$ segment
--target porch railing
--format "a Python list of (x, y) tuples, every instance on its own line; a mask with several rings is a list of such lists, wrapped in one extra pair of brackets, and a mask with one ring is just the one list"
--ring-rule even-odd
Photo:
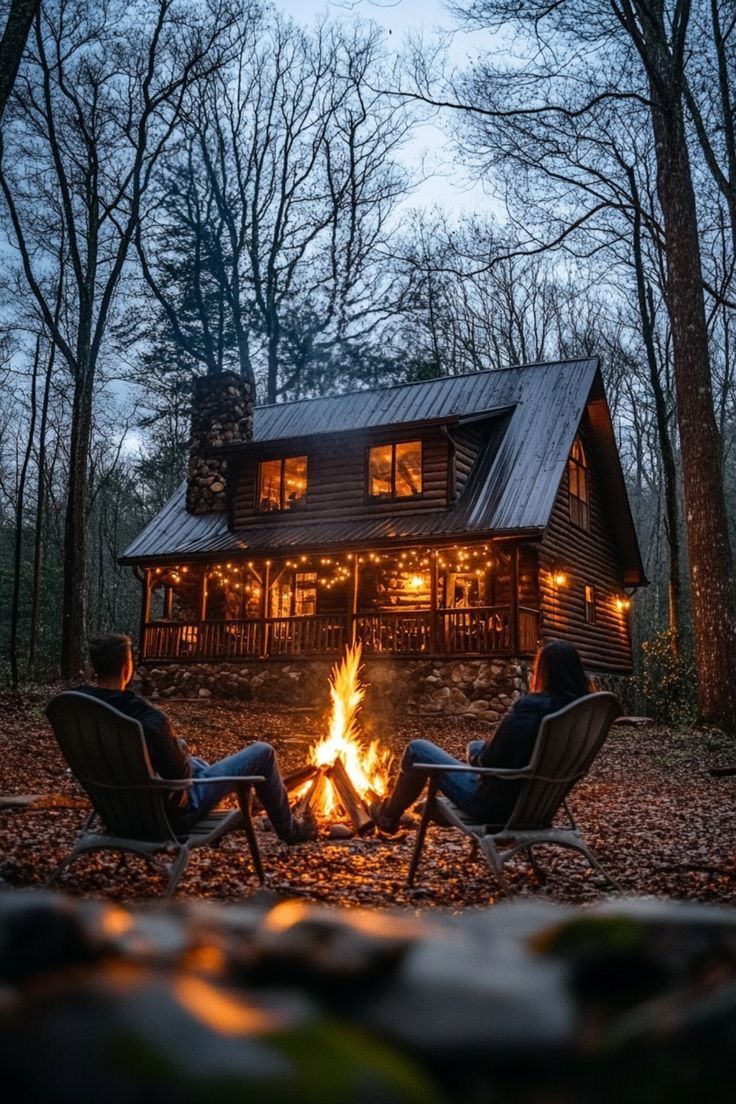
[(438, 655), (531, 654), (536, 649), (539, 632), (539, 611), (528, 607), (514, 608), (509, 604), (455, 609), (401, 611), (390, 610), (367, 614), (322, 614), (312, 617), (286, 617), (244, 620), (185, 622), (154, 621), (145, 624), (141, 651), (143, 660), (170, 660), (191, 661), (213, 659), (337, 655), (352, 638), (362, 641), (365, 655)]
[(294, 616), (268, 619), (265, 623), (265, 644), (263, 648), (263, 654), (278, 656), (289, 656), (309, 654), (329, 654), (341, 651), (345, 640), (347, 627), (347, 616), (318, 615), (311, 617), (298, 617)]

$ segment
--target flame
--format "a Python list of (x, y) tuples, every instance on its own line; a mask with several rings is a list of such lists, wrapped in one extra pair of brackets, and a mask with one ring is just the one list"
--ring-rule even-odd
[[(362, 646), (360, 642), (347, 647), (345, 656), (340, 663), (333, 666), (330, 678), (331, 711), (328, 735), (311, 746), (309, 753), (309, 761), (320, 768), (330, 766), (340, 757), (353, 785), (365, 802), (383, 796), (387, 789), (392, 754), (375, 740), (366, 745), (361, 735), (358, 714), (365, 695), (365, 687), (361, 680), (361, 658)], [(339, 798), (331, 782), (326, 778), (322, 793), (321, 805), (313, 811), (326, 817), (338, 812)]]

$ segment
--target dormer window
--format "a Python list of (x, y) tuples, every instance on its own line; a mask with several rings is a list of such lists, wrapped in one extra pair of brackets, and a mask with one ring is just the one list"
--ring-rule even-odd
[(306, 506), (308, 458), (305, 456), (274, 459), (262, 461), (259, 466), (258, 493), (258, 509), (263, 512), (282, 511), (300, 508)]
[(573, 523), (583, 529), (588, 530), (590, 525), (588, 464), (580, 437), (576, 437), (568, 462), (568, 483), (570, 518)]
[(390, 500), (417, 497), (422, 494), (422, 441), (408, 441), (375, 446), (369, 449), (368, 478), (368, 495), (371, 500)]

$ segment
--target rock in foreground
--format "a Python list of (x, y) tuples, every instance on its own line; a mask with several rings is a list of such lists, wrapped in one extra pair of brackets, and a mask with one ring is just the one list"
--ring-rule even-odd
[(551, 1102), (685, 1100), (695, 1095), (715, 1101), (732, 1100), (736, 1058), (736, 915), (728, 910), (651, 901), (620, 901), (588, 912), (537, 902), (502, 905), (484, 912), (416, 917), (400, 912), (325, 909), (294, 900), (256, 899), (240, 906), (199, 903), (131, 909), (44, 893), (6, 891), (0, 895), (0, 1061), (4, 1086), (28, 1101), (180, 1102), (221, 1100), (351, 1104), (460, 1101)]

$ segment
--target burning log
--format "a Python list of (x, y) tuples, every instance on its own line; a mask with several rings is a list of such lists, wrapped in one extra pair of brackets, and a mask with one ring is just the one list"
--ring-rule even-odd
[(313, 806), (319, 809), (324, 792), (326, 782), (325, 771), (321, 768), (314, 767), (312, 781), (305, 793), (301, 796), (295, 804), (293, 810), (295, 816), (300, 817), (305, 815), (309, 809)]
[(284, 775), (283, 779), (285, 787), (288, 792), (298, 789), (306, 783), (311, 781), (320, 770), (320, 768), (312, 764), (306, 764), (291, 771)]
[(326, 769), (325, 774), (333, 784), (343, 806), (350, 819), (357, 834), (363, 834), (374, 824), (359, 794), (350, 779), (342, 759), (338, 756), (332, 765)]

